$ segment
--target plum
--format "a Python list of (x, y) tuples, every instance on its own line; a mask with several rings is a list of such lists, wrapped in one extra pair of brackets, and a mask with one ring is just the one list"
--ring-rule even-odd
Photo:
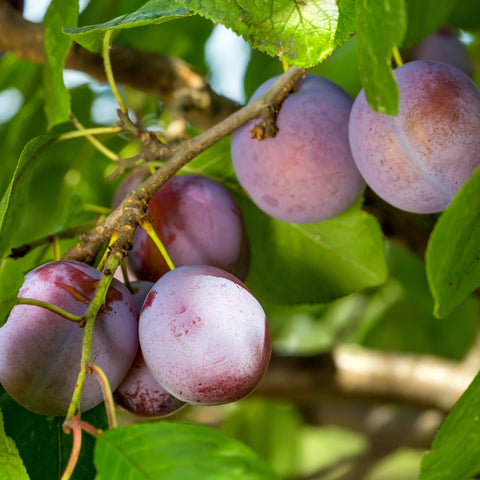
[(269, 361), (271, 350), (269, 327), (262, 307), (241, 281), (227, 272), (212, 266), (197, 265), (179, 267), (162, 276), (151, 289), (144, 303), (139, 322), (139, 338), (145, 361), (153, 375), (171, 394), (187, 403), (205, 405), (229, 403), (239, 400), (251, 393), (264, 375)]
[[(149, 203), (146, 214), (167, 251), (175, 266), (198, 264), (209, 264), (226, 270), (242, 279), (246, 277), (250, 261), (250, 250), (242, 215), (240, 209), (229, 191), (217, 182), (199, 175), (179, 175), (171, 178), (154, 194)], [(161, 253), (145, 232), (138, 228), (135, 234), (133, 247), (128, 257), (128, 264), (135, 276), (142, 280), (154, 282), (169, 270)]]
[[(231, 152), (233, 165), (240, 184), (259, 208), (270, 216), (289, 222), (304, 223), (318, 222), (333, 217), (345, 210), (359, 197), (365, 186), (362, 178), (353, 161), (348, 140), (348, 120), (353, 100), (345, 91), (331, 81), (316, 75), (309, 74), (298, 82), (293, 93), (289, 94), (281, 106), (277, 120), (278, 132), (274, 138), (254, 139), (251, 132), (258, 120), (248, 123), (232, 133)], [(252, 100), (264, 93), (278, 77), (274, 77), (260, 86), (254, 94)]]
[(447, 26), (443, 26), (416, 45), (404, 52), (403, 57), (404, 62), (418, 60), (429, 60), (447, 63), (461, 70), (470, 77), (473, 77), (474, 67), (474, 63), (465, 44), (460, 41), (456, 32)]
[[(26, 408), (39, 414), (57, 416), (66, 414), (75, 386), (80, 366), (83, 328), (44, 308), (30, 305), (16, 305), (12, 310), (5, 324), (0, 330), (0, 382), (11, 397)], [(94, 326), (92, 349), (93, 361), (103, 369), (113, 389), (117, 387), (126, 374), (132, 363), (138, 348), (138, 336), (137, 313), (132, 295), (124, 285), (113, 279), (104, 305), (98, 313)], [(84, 314), (92, 298), (101, 273), (91, 266), (75, 261), (59, 260), (42, 265), (27, 274), (18, 296), (46, 301), (76, 315)], [(102, 402), (103, 397), (99, 382), (95, 375), (89, 375), (86, 380), (81, 400), (81, 411), (87, 410)]]
[[(140, 349), (139, 349), (132, 365), (125, 378), (114, 393), (114, 398), (118, 405), (130, 412), (138, 415), (152, 417), (162, 417), (170, 414), (184, 406), (184, 402), (178, 399), (165, 390), (153, 376), (146, 364)], [(151, 282), (140, 281), (132, 283), (135, 303), (139, 312), (140, 311), (144, 301), (151, 288), (154, 284)]]
[(480, 161), (480, 92), (470, 78), (458, 69), (445, 63), (419, 60), (410, 62), (394, 70), (400, 93), (400, 108), (398, 117), (373, 112), (368, 105), (363, 90), (356, 99), (351, 114), (349, 126), (349, 138), (355, 162), (368, 185), (384, 200), (397, 208), (414, 213), (434, 213), (444, 210), (465, 181), (470, 177)]

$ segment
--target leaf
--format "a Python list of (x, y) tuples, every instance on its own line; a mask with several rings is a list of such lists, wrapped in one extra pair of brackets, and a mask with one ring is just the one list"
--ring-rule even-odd
[(242, 208), (251, 245), (252, 257), (251, 268), (246, 283), (260, 300), (280, 304), (323, 303), (363, 288), (380, 284), (385, 281), (387, 273), (384, 252), (383, 235), (376, 220), (360, 208), (360, 202), (345, 212), (329, 220), (311, 224), (297, 224), (279, 221), (268, 216), (262, 212), (244, 197), (236, 197)]
[(480, 374), (478, 374), (468, 388), (454, 406), (442, 424), (432, 444), (430, 451), (423, 457), (419, 480), (468, 480), (480, 472)]
[(182, 3), (195, 12), (217, 23), (221, 23), (243, 37), (255, 48), (265, 52), (272, 56), (280, 56), (289, 64), (301, 67), (311, 67), (321, 62), (350, 37), (354, 30), (354, 0), (295, 0), (280, 0), (265, 2), (259, 2), (255, 0), (247, 0), (240, 2), (232, 2), (228, 0), (183, 0)]
[(101, 52), (105, 33), (109, 30), (120, 30), (154, 24), (159, 24), (190, 15), (189, 10), (170, 0), (150, 0), (137, 10), (131, 13), (123, 15), (107, 22), (101, 24), (86, 26), (78, 28), (65, 28), (64, 31), (67, 35), (70, 35), (73, 40), (92, 52)]
[(229, 414), (220, 427), (222, 432), (241, 441), (261, 455), (276, 472), (285, 477), (298, 477), (298, 468), (301, 463), (301, 450), (299, 441), (302, 431), (302, 418), (295, 404), (252, 397), (237, 404), (235, 408)]
[(359, 343), (367, 347), (393, 351), (401, 351), (445, 357), (461, 361), (471, 347), (478, 330), (478, 318), (479, 304), (476, 298), (470, 297), (443, 319), (436, 318), (433, 314), (433, 301), (428, 284), (423, 260), (406, 248), (392, 242), (387, 244), (387, 252), (389, 280), (377, 290), (366, 292), (363, 309), (361, 305), (356, 309), (356, 314), (361, 317), (355, 337), (347, 340)]
[(356, 0), (357, 50), (358, 65), (361, 79), (370, 108), (376, 112), (386, 113), (390, 115), (398, 115), (399, 103), (399, 91), (391, 67), (392, 49), (401, 44), (406, 28), (405, 0), (386, 0), (382, 1)]
[(477, 0), (463, 0), (461, 1), (456, 1), (455, 6), (450, 16), (448, 23), (456, 27), (464, 29), (478, 29), (480, 26), (480, 2)]
[(44, 75), (43, 75), (45, 95), (45, 109), (48, 120), (49, 128), (57, 124), (68, 121), (71, 110), (70, 99), (70, 95), (64, 84), (63, 77), (63, 73), (66, 57), (72, 43), (72, 39), (65, 35), (62, 31), (62, 27), (69, 26), (76, 26), (78, 18), (78, 0), (52, 0), (44, 19), (44, 28), (45, 34), (44, 39), (45, 61)]
[[(14, 439), (31, 480), (42, 480), (59, 479), (63, 472), (69, 459), (72, 446), (72, 436), (64, 433), (62, 427), (64, 417), (49, 417), (33, 413), (25, 409), (18, 404), (0, 387), (0, 406), (4, 413), (5, 429), (8, 435)], [(93, 463), (93, 454), (95, 439), (84, 432), (82, 436), (82, 447), (77, 465), (70, 480), (91, 480), (95, 474), (95, 469)], [(82, 419), (100, 429), (108, 428), (104, 403), (82, 414)]]
[(95, 452), (95, 464), (100, 477), (111, 480), (136, 479), (151, 479), (160, 480), (165, 479), (200, 480), (278, 480), (276, 474), (255, 454), (244, 445), (205, 426), (165, 422), (139, 424), (107, 431), (97, 441)]
[(465, 3), (454, 0), (409, 0), (407, 3), (407, 15), (408, 19), (407, 26), (407, 30), (403, 44), (403, 48), (412, 46), (420, 41), (430, 34), (434, 32), (437, 28), (446, 23), (449, 16), (457, 4)]
[(0, 328), (4, 323), (12, 307), (5, 308), (4, 304), (7, 302), (16, 298), (19, 290), (24, 280), (24, 276), (17, 262), (11, 259), (5, 259), (0, 262)]
[(55, 137), (54, 135), (43, 135), (33, 139), (25, 146), (19, 159), (14, 173), (9, 185), (0, 202), (0, 258), (4, 257), (12, 246), (12, 239), (16, 228), (15, 225), (21, 215), (20, 212), (25, 201), (35, 161), (42, 152), (46, 148), (51, 144)]
[(3, 415), (0, 409), (0, 470), (3, 478), (11, 480), (28, 480), (29, 478), (26, 470), (14, 441), (6, 435), (4, 428)]
[(480, 285), (480, 199), (477, 192), (480, 187), (480, 168), (469, 178), (436, 223), (427, 245), (426, 256), (426, 270), (431, 291), (435, 301), (434, 314), (438, 317), (444, 317)]

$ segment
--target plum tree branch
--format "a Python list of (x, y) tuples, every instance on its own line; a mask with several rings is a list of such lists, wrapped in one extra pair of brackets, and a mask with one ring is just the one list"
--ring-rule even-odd
[(267, 92), (217, 124), (194, 138), (183, 141), (176, 147), (172, 156), (161, 167), (130, 194), (123, 201), (109, 216), (94, 229), (83, 235), (80, 242), (72, 249), (65, 253), (64, 258), (78, 260), (88, 263), (92, 262), (98, 249), (103, 242), (109, 238), (114, 231), (118, 231), (119, 237), (113, 246), (126, 250), (130, 250), (133, 240), (133, 236), (140, 219), (145, 213), (148, 202), (155, 192), (173, 175), (195, 157), (246, 123), (260, 116), (264, 110), (271, 109), (273, 105), (280, 105), (296, 83), (305, 73), (305, 69), (290, 67), (272, 86)]
[(375, 401), (379, 403), (390, 402), (412, 405), (424, 408), (435, 408), (446, 413), (450, 409), (470, 383), (477, 371), (469, 362), (455, 362), (429, 356), (374, 351), (352, 346), (339, 346), (331, 354), (312, 357), (284, 356), (273, 356), (266, 374), (256, 391), (258, 395), (287, 399), (302, 404), (328, 399), (359, 400)]
[[(197, 72), (185, 62), (177, 58), (138, 50), (122, 45), (113, 45), (110, 52), (113, 72), (117, 82), (156, 97), (165, 103), (167, 107), (177, 112), (182, 112), (190, 123), (202, 129), (211, 127), (239, 108), (237, 103), (214, 92), (201, 74)], [(45, 63), (45, 57), (43, 47), (44, 33), (42, 24), (31, 22), (27, 20), (5, 0), (0, 0), (0, 50), (11, 52), (20, 58), (41, 64)], [(74, 42), (66, 59), (66, 68), (81, 71), (102, 82), (107, 81), (102, 56), (89, 51)]]

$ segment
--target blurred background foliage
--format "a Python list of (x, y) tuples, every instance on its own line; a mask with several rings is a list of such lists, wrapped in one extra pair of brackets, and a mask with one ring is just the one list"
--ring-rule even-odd
[[(470, 297), (443, 320), (433, 317), (433, 302), (428, 288), (422, 259), (394, 241), (386, 241), (385, 248), (388, 276), (386, 282), (346, 295), (327, 303), (288, 305), (265, 302), (264, 306), (271, 325), (274, 349), (280, 355), (316, 355), (328, 351), (340, 344), (359, 344), (372, 349), (433, 355), (460, 361), (472, 345), (478, 330), (478, 300)], [(244, 442), (264, 457), (280, 475), (286, 478), (337, 478), (355, 458), (368, 450), (368, 440), (360, 433), (329, 425), (312, 425), (299, 407), (291, 403), (253, 397), (237, 404), (221, 407), (191, 407), (173, 416), (173, 420), (205, 422)], [(19, 245), (95, 218), (103, 208), (110, 208), (112, 197), (121, 179), (107, 180), (112, 168), (111, 163), (82, 138), (52, 145), (39, 156), (26, 201), (11, 236), (13, 245)], [(218, 38), (220, 28), (197, 15), (177, 21), (122, 31), (116, 38), (116, 42), (143, 50), (180, 57), (212, 81), (212, 85), (221, 93), (229, 92), (238, 101), (245, 101), (264, 80), (282, 72), (282, 65), (278, 60), (249, 47), (239, 39), (227, 44), (236, 49), (230, 54), (239, 65), (233, 78), (224, 53), (218, 54), (226, 37)], [(43, 108), (42, 67), (16, 58), (7, 52), (0, 58), (0, 192), (5, 192), (22, 149), (29, 140), (45, 132), (47, 125)], [(469, 51), (475, 66), (474, 81), (480, 86), (480, 1), (439, 2), (436, 17), (427, 20), (419, 12), (420, 1), (410, 1), (408, 42), (419, 41), (443, 24), (460, 30), (460, 36)], [(116, 107), (109, 89), (88, 77), (68, 75), (64, 78), (71, 87), (72, 111), (86, 127), (114, 123)], [(362, 89), (356, 66), (354, 36), (311, 72), (330, 78), (354, 96)], [(201, 171), (221, 181), (238, 196), (239, 189), (230, 162), (229, 142), (225, 139), (186, 167), (185, 172)], [(368, 480), (408, 480), (416, 478), (422, 454), (420, 450), (399, 449), (376, 466), (368, 476)], [(164, 129), (169, 118), (161, 103), (143, 94), (123, 88), (122, 95), (139, 120), (154, 131)], [(80, 14), (79, 26), (100, 23), (136, 9), (143, 4), (144, 0), (92, 0)], [(122, 136), (102, 136), (102, 140), (112, 150), (126, 156), (133, 154), (139, 146)], [(49, 248), (40, 248), (14, 265), (24, 272), (53, 257)], [(7, 420), (7, 433), (14, 438), (19, 435)], [(30, 473), (32, 479), (40, 477), (42, 459), (38, 469)], [(13, 268), (9, 260), (0, 284)], [(66, 240), (61, 243), (64, 250), (76, 241)], [(125, 414), (122, 422), (128, 423), (134, 420)], [(276, 278), (280, 282), (289, 282), (289, 278)], [(56, 128), (67, 130), (69, 126), (63, 125)], [(322, 476), (312, 476), (314, 472), (322, 472)]]

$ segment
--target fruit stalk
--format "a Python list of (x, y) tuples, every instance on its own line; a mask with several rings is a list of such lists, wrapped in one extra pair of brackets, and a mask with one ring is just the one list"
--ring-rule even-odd
[(82, 349), (80, 369), (75, 388), (69, 407), (66, 418), (67, 421), (73, 417), (80, 407), (80, 399), (87, 374), (91, 374), (93, 370), (92, 353), (93, 328), (95, 319), (98, 312), (105, 302), (107, 292), (113, 278), (113, 274), (123, 260), (125, 254), (120, 250), (112, 250), (112, 252), (106, 261), (102, 276), (97, 285), (94, 296), (83, 318), (84, 328), (82, 342)]

